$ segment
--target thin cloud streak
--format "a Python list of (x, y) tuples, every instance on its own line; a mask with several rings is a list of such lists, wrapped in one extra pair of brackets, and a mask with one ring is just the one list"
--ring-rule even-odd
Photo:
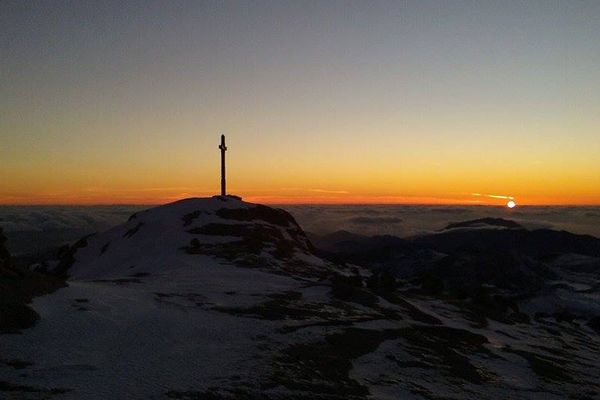
[(484, 197), (498, 199), (514, 200), (515, 199), (513, 196), (501, 195), (489, 194), (471, 193), (472, 196), (480, 197)]
[(308, 189), (305, 191), (320, 193), (339, 194), (350, 194), (350, 192), (343, 190), (336, 190), (318, 189)]

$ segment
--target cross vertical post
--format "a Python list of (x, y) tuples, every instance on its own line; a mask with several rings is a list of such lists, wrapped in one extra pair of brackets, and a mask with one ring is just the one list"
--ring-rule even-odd
[(226, 195), (226, 174), (225, 157), (225, 153), (227, 149), (226, 145), (225, 144), (225, 136), (221, 134), (221, 145), (220, 143), (219, 148), (221, 151), (221, 195), (224, 196)]

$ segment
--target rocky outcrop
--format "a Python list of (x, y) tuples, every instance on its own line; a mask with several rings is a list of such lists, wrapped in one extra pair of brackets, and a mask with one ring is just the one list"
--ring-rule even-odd
[(14, 333), (29, 327), (35, 323), (39, 318), (38, 314), (28, 306), (33, 297), (51, 292), (65, 285), (60, 279), (35, 273), (16, 267), (11, 264), (11, 259), (10, 254), (5, 246), (7, 239), (0, 228), (0, 333)]

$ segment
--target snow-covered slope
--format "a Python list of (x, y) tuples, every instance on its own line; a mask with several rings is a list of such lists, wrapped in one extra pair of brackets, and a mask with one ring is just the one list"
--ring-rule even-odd
[(282, 210), (244, 202), (234, 197), (215, 196), (211, 198), (191, 198), (140, 212), (132, 216), (129, 221), (106, 232), (83, 239), (75, 247), (73, 257), (67, 257), (58, 268), (65, 271), (73, 279), (110, 279), (130, 277), (141, 274), (153, 274), (182, 269), (195, 270), (203, 267), (197, 255), (207, 255), (244, 267), (255, 267), (275, 273), (285, 273), (305, 277), (323, 277), (329, 272), (322, 261), (312, 254), (310, 244), (303, 231), (289, 214)]

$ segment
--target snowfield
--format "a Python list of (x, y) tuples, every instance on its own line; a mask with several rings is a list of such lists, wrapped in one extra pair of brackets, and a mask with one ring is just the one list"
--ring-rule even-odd
[[(549, 302), (542, 296), (527, 301), (530, 320), (500, 322), (489, 320), (482, 323), (456, 304), (419, 294), (408, 286), (392, 293), (352, 282), (353, 277), (369, 276), (369, 271), (357, 266), (340, 266), (319, 258), (299, 226), (283, 211), (247, 203), (230, 196), (201, 199), (188, 199), (137, 213), (126, 223), (80, 241), (54, 268), (69, 274), (68, 287), (34, 300), (33, 307), (42, 318), (35, 326), (18, 334), (0, 335), (0, 398), (17, 399), (436, 399), (596, 399), (600, 390), (600, 338), (595, 331), (580, 321), (557, 321), (540, 313)], [(572, 291), (581, 291), (577, 307), (597, 307), (599, 294), (581, 283), (590, 277), (576, 272), (565, 272), (556, 283), (568, 282)]]
[(2, 337), (2, 357), (9, 359), (35, 360), (35, 365), (27, 371), (27, 378), (19, 377), (23, 370), (3, 371), (3, 375), (12, 371), (11, 381), (49, 388), (70, 388), (65, 398), (105, 399), (110, 398), (150, 398), (174, 389), (187, 390), (202, 382), (202, 386), (222, 385), (224, 381), (259, 370), (264, 352), (258, 348), (261, 343), (256, 337), (271, 329), (268, 321), (243, 319), (210, 309), (214, 307), (246, 307), (259, 302), (269, 294), (298, 288), (298, 283), (275, 275), (218, 264), (208, 259), (203, 259), (200, 273), (191, 274), (183, 268), (170, 275), (162, 274), (143, 278), (143, 283), (118, 283), (72, 280), (66, 289), (36, 300), (33, 307), (43, 316), (37, 327), (22, 334)]

